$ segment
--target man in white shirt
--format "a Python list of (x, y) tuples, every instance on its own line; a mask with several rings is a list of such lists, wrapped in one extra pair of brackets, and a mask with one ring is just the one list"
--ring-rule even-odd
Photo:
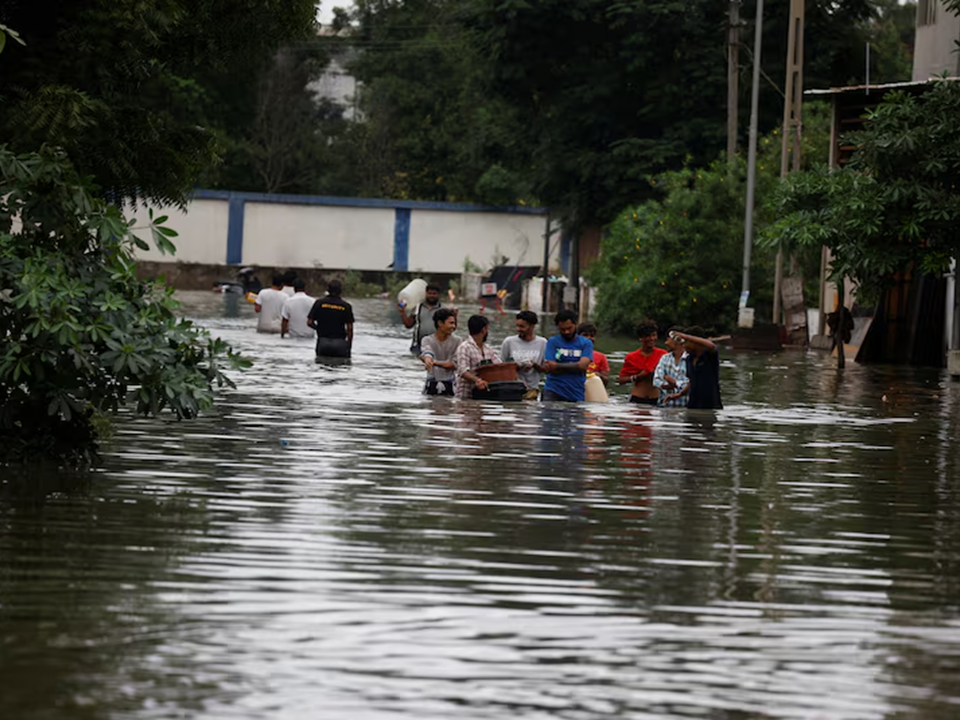
[(296, 272), (292, 270), (288, 270), (281, 275), (282, 284), (281, 291), (289, 297), (293, 297), (295, 293), (294, 282), (297, 279)]
[(519, 379), (526, 385), (527, 389), (524, 399), (537, 400), (541, 376), (540, 368), (544, 362), (544, 355), (547, 342), (546, 338), (537, 336), (535, 332), (539, 317), (533, 312), (526, 310), (518, 313), (516, 319), (516, 326), (517, 334), (506, 338), (502, 344), (500, 354), (502, 362), (516, 362)]
[(287, 295), (281, 291), (282, 279), (280, 275), (274, 275), (271, 287), (261, 290), (255, 301), (255, 311), (258, 315), (257, 331), (263, 333), (280, 333), (282, 322), (282, 308), (287, 299)]
[(281, 338), (288, 334), (297, 338), (311, 338), (315, 337), (315, 331), (308, 324), (308, 315), (316, 299), (305, 293), (305, 282), (299, 278), (293, 281), (294, 296), (287, 299), (281, 310)]

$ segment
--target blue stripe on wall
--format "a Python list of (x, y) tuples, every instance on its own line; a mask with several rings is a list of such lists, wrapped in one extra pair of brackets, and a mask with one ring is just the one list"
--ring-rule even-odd
[(240, 198), (248, 202), (258, 202), (276, 204), (316, 205), (327, 206), (375, 208), (386, 209), (399, 208), (442, 211), (521, 214), (528, 215), (547, 215), (547, 208), (528, 206), (491, 206), (466, 203), (453, 203), (429, 201), (414, 201), (305, 195), (271, 194), (218, 190), (195, 189), (191, 195), (194, 199), (228, 200)]
[(393, 268), (394, 271), (407, 271), (409, 260), (409, 247), (411, 216), (411, 210), (408, 208), (396, 208), (395, 215), (394, 253)]
[(245, 197), (229, 194), (227, 247), (226, 264), (242, 264), (243, 246), (244, 216)]

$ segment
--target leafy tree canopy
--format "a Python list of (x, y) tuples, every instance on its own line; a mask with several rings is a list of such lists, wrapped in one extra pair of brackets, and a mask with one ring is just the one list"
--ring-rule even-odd
[[(428, 199), (533, 202), (549, 205), (573, 224), (606, 224), (625, 206), (651, 196), (648, 176), (673, 168), (708, 165), (725, 144), (726, 102), (726, 3), (703, 0), (547, 0), (357, 0), (353, 13), (354, 33), (348, 40), (360, 53), (353, 69), (364, 84), (363, 107), (365, 121), (346, 147), (352, 166), (366, 170), (365, 193)], [(821, 87), (862, 80), (864, 42), (877, 38), (886, 0), (817, 0), (808, 4), (805, 85)], [(761, 126), (766, 132), (780, 124), (789, 0), (768, 0), (764, 36), (765, 80)], [(748, 90), (753, 2), (743, 3), (742, 86)], [(874, 72), (873, 81), (905, 79), (906, 65), (898, 61)], [(892, 39), (878, 55), (902, 53), (901, 43)], [(741, 94), (741, 118), (746, 118), (747, 91)]]
[(858, 296), (864, 303), (877, 299), (895, 272), (915, 264), (924, 272), (942, 272), (960, 252), (960, 188), (956, 187), (960, 171), (960, 82), (941, 81), (916, 94), (898, 91), (889, 93), (868, 118), (863, 130), (844, 140), (858, 147), (850, 163), (838, 171), (822, 169), (790, 175), (783, 184), (778, 199), (778, 221), (768, 229), (763, 238), (766, 243), (802, 247), (826, 245), (834, 255), (831, 271), (834, 278), (851, 277), (859, 284)]
[(255, 77), (281, 44), (312, 37), (316, 2), (309, 0), (170, 0), (145, 4), (136, 0), (6, 0), (0, 7), (0, 23), (17, 31), (26, 45), (0, 54), (0, 134), (16, 152), (30, 151), (47, 142), (64, 148), (82, 175), (92, 176), (102, 191), (117, 199), (143, 198), (159, 203), (180, 203), (204, 170), (219, 158), (218, 131), (254, 114)]
[[(626, 208), (609, 226), (602, 245), (601, 257), (588, 271), (591, 282), (599, 288), (597, 318), (606, 328), (631, 334), (635, 323), (644, 316), (652, 316), (663, 324), (698, 325), (720, 332), (732, 329), (736, 323), (742, 273), (745, 205), (745, 164), (741, 158), (733, 169), (718, 160), (709, 166), (664, 172), (648, 179), (653, 198)], [(763, 228), (775, 219), (775, 208), (771, 205), (779, 179), (782, 139), (778, 130), (773, 130), (758, 142), (756, 228)], [(759, 247), (752, 254), (750, 303), (761, 320), (771, 319), (774, 252), (768, 247)], [(820, 103), (805, 106), (802, 154), (805, 163), (828, 160), (830, 108)], [(819, 247), (796, 251), (794, 258), (798, 274), (811, 284), (807, 291), (815, 291), (819, 270)]]

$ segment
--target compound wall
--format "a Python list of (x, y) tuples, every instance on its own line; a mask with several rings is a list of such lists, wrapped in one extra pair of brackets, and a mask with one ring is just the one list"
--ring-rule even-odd
[[(245, 193), (200, 190), (194, 193), (184, 212), (172, 207), (161, 211), (170, 217), (165, 224), (177, 231), (177, 254), (173, 259), (152, 248), (137, 255), (143, 261), (301, 268), (411, 271), (429, 273), (463, 273), (467, 259), (480, 266), (490, 266), (494, 257), (507, 257), (506, 264), (543, 265), (546, 209), (526, 207), (489, 207), (464, 204)], [(148, 220), (146, 208), (137, 212), (138, 226), (144, 226)], [(557, 262), (558, 250), (553, 249), (551, 263)], [(139, 233), (148, 240), (149, 232)]]

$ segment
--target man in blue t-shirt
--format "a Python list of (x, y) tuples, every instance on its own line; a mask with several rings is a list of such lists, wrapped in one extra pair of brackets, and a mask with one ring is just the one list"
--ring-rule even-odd
[(577, 334), (577, 316), (572, 310), (562, 310), (555, 315), (555, 320), (559, 334), (550, 338), (547, 342), (542, 369), (547, 374), (541, 397), (542, 401), (556, 401), (579, 402), (585, 400), (585, 375), (593, 359), (593, 342)]

